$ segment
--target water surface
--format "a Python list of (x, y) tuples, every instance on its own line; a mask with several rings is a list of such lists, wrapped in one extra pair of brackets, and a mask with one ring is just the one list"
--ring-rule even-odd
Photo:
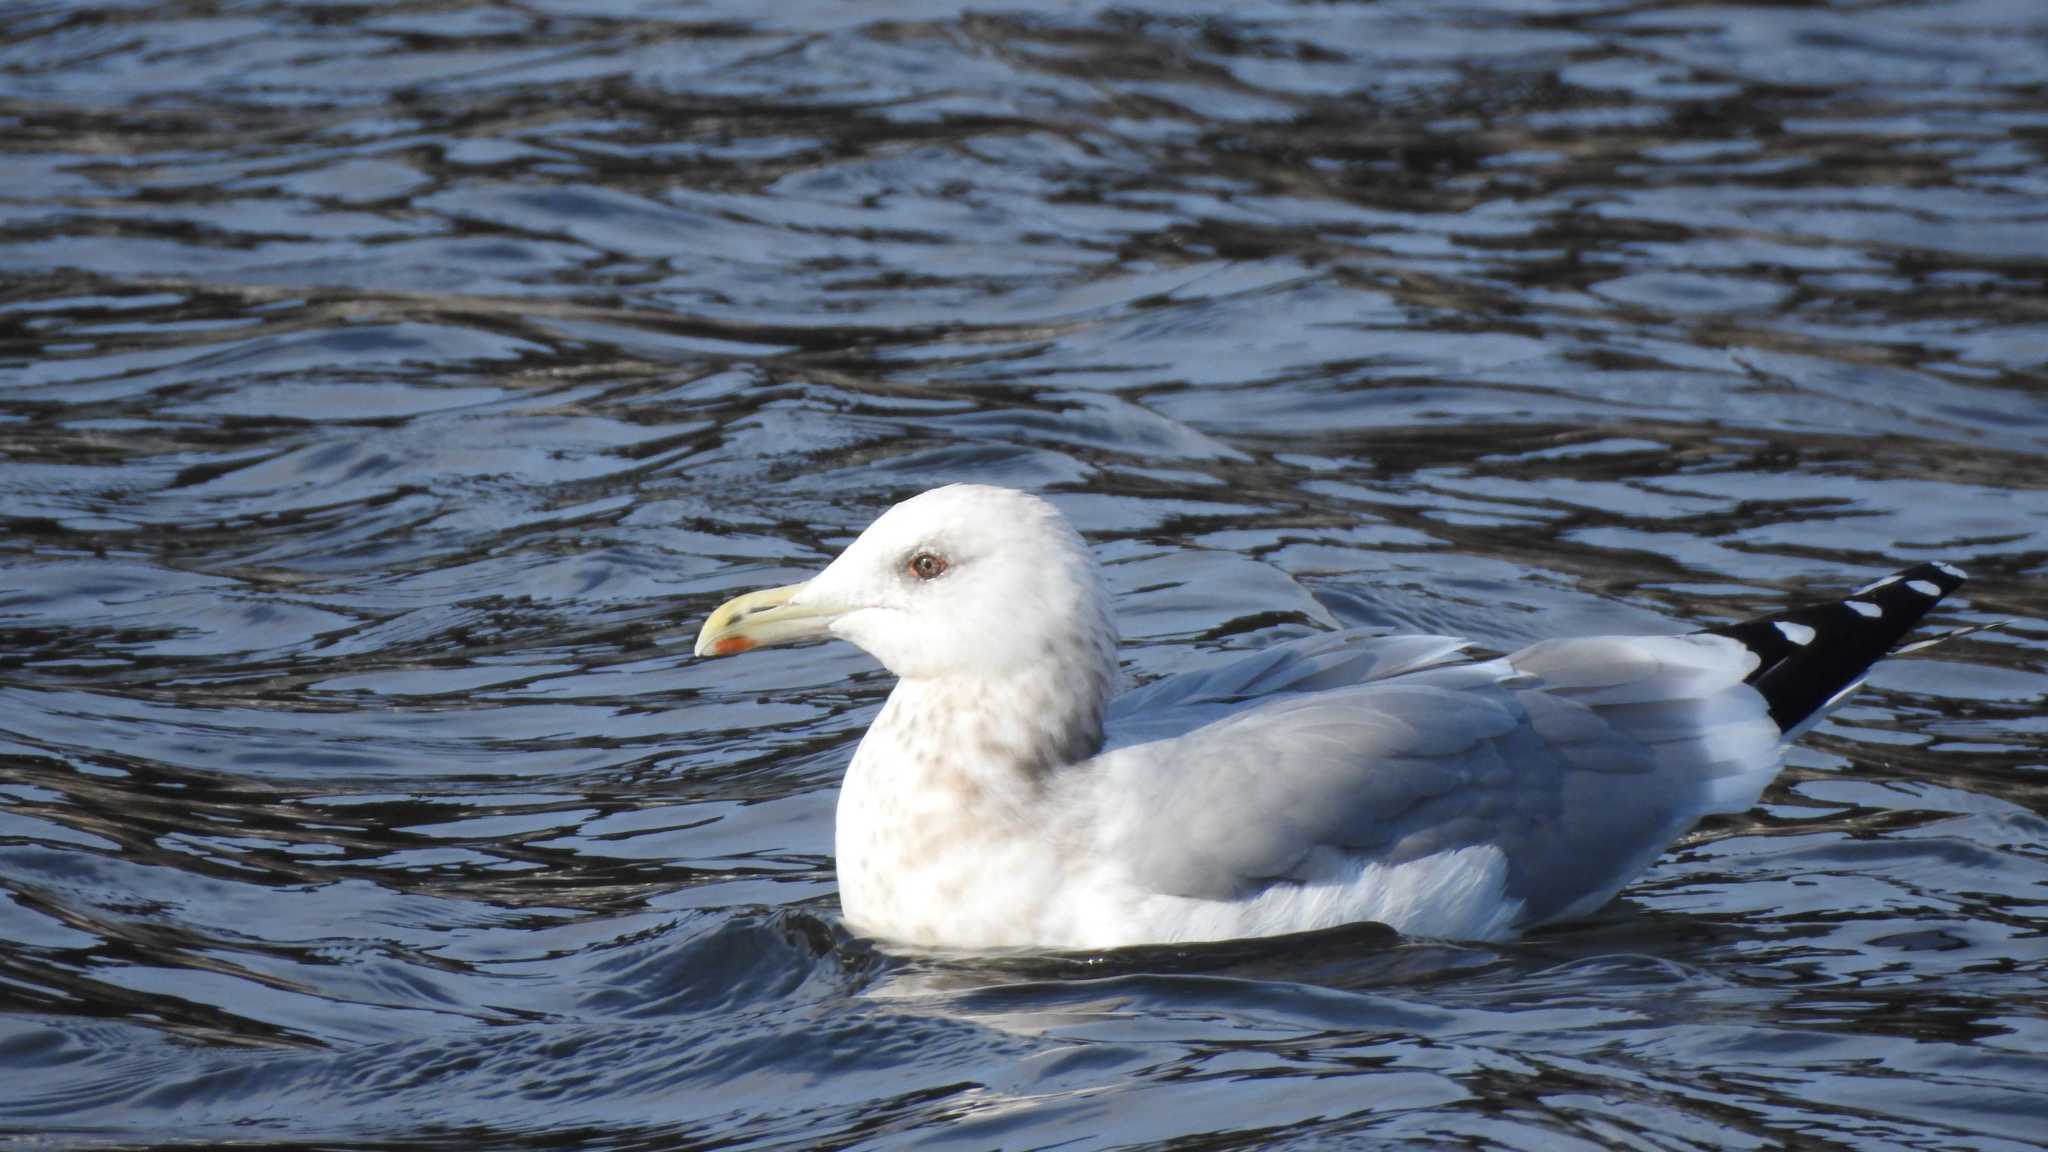
[[(2048, 1144), (2048, 492), (2048, 17), (2029, 2), (1738, 5), (1570, 2), (1004, 6), (674, 3), (29, 3), (0, 12), (0, 1128), (34, 1147), (207, 1143), (497, 1147), (1611, 1147), (2027, 1148)], [(1044, 490), (1079, 523), (1109, 568), (1133, 683), (1337, 625), (1458, 632), (1495, 647), (1582, 630), (1673, 631), (1840, 590), (1922, 558), (1955, 561), (1975, 577), (1937, 624), (2016, 623), (1889, 666), (1801, 748), (1757, 812), (1703, 827), (1595, 920), (1496, 947), (1404, 940), (1367, 928), (1279, 942), (1082, 957), (907, 957), (849, 936), (838, 920), (830, 848), (837, 775), (889, 682), (843, 645), (697, 663), (673, 640), (734, 591), (802, 577), (897, 497), (955, 479)]]

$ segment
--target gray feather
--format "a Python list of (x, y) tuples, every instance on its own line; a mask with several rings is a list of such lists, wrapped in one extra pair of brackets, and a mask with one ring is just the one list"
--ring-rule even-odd
[[(1277, 657), (1267, 654), (1183, 683), (1152, 687), (1144, 711), (1225, 716), (1166, 740), (1113, 748), (1082, 769), (1088, 804), (1105, 813), (1107, 845), (1149, 890), (1210, 900), (1243, 897), (1269, 884), (1308, 881), (1337, 861), (1396, 864), (1474, 845), (1497, 847), (1506, 858), (1508, 895), (1524, 902), (1524, 924), (1575, 913), (1605, 900), (1703, 813), (1747, 806), (1776, 771), (1780, 743), (1761, 696), (1741, 681), (1756, 661), (1741, 645), (1718, 637), (1597, 638), (1544, 642), (1500, 660), (1448, 662), (1458, 650), (1453, 640), (1408, 637), (1398, 640), (1334, 639)], [(1278, 684), (1282, 692), (1247, 705), (1240, 697)]]

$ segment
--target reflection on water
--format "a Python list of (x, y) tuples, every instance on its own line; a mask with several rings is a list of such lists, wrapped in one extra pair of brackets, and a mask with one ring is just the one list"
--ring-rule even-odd
[[(0, 988), (0, 1131), (72, 1144), (184, 1139), (647, 1145), (1269, 1146), (1352, 1137), (1516, 1147), (1832, 1142), (1891, 1147), (2018, 1147), (2048, 1132), (2046, 596), (2048, 312), (2048, 17), (1992, 0), (1855, 7), (1512, 3), (1003, 8), (493, 3), (95, 5), (38, 0), (0, 23)], [(1048, 490), (1108, 561), (1135, 680), (1336, 624), (1459, 632), (1495, 647), (1557, 633), (1723, 619), (1931, 557), (1963, 563), (1976, 579), (1943, 623), (2018, 622), (1892, 666), (1806, 745), (1760, 811), (1704, 829), (1595, 922), (1492, 947), (1402, 941), (1368, 928), (1289, 941), (1096, 957), (901, 956), (844, 934), (832, 892), (831, 813), (839, 769), (888, 682), (842, 646), (700, 665), (677, 642), (721, 596), (810, 569), (897, 496), (959, 478)]]

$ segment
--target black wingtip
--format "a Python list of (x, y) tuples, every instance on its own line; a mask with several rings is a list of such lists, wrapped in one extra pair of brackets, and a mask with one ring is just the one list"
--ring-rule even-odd
[(1871, 665), (1886, 656), (1940, 600), (1966, 583), (1966, 573), (1951, 564), (1936, 562), (1917, 565), (1858, 589), (1841, 600), (1805, 606), (1703, 631), (1739, 640), (1760, 658), (1758, 666), (1746, 680), (1765, 696), (1772, 717), (1782, 731), (1791, 732), (1860, 680)]

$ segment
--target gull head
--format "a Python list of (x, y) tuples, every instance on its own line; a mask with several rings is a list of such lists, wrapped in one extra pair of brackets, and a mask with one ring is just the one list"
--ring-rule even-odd
[(979, 485), (953, 485), (925, 492), (890, 508), (823, 570), (806, 582), (744, 594), (723, 604), (708, 617), (695, 644), (697, 656), (726, 656), (760, 647), (835, 636), (855, 643), (902, 679), (956, 677), (996, 681), (1021, 670), (1113, 660), (1116, 639), (1098, 572), (1083, 540), (1051, 504), (1025, 492)]

